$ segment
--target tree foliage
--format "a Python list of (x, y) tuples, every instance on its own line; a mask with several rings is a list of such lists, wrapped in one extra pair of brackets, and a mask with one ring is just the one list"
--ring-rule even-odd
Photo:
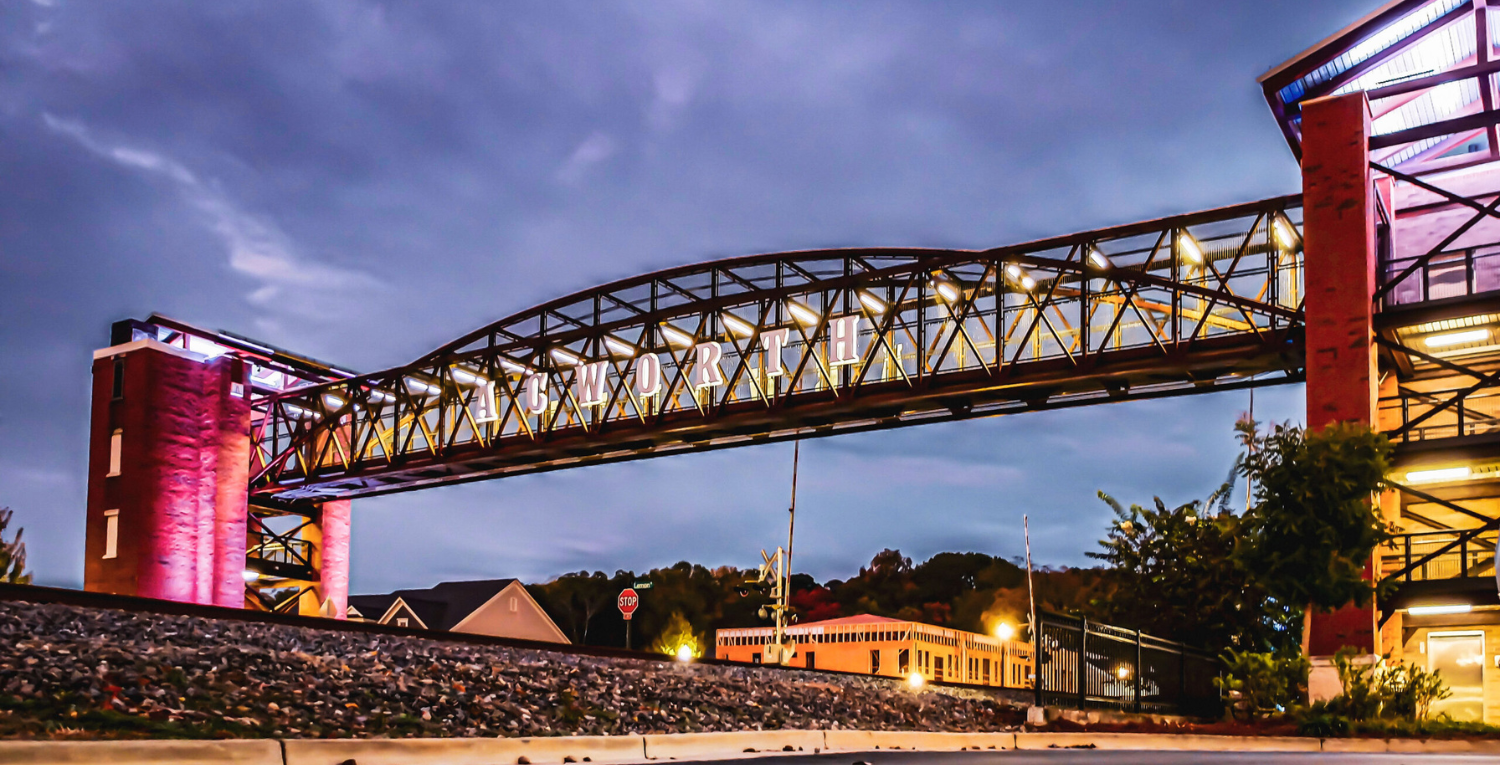
[(1243, 421), (1236, 426), (1247, 452), (1241, 472), (1254, 483), (1254, 502), (1243, 523), (1236, 555), (1241, 565), (1253, 572), (1271, 595), (1282, 602), (1303, 604), (1322, 609), (1335, 609), (1352, 602), (1362, 606), (1369, 601), (1374, 589), (1363, 573), (1376, 547), (1390, 539), (1388, 530), (1372, 500), (1389, 471), (1392, 448), (1387, 438), (1358, 423), (1336, 423), (1312, 434), (1299, 427), (1279, 424), (1262, 434), (1251, 421)]
[(22, 538), (24, 530), (18, 528), (12, 540), (5, 541), (5, 532), (13, 516), (13, 512), (9, 507), (0, 508), (0, 581), (19, 584), (31, 584), (32, 576), (25, 571), (26, 551)]
[(1170, 509), (1157, 497), (1151, 507), (1132, 505), (1127, 509), (1103, 491), (1098, 494), (1117, 515), (1105, 539), (1100, 542), (1103, 552), (1088, 552), (1089, 556), (1107, 563), (1104, 579), (1109, 585), (1093, 605), (1098, 618), (1218, 652), (1234, 649), (1249, 652), (1286, 650), (1296, 646), (1299, 610), (1271, 596), (1254, 571), (1246, 568), (1233, 555), (1237, 540), (1242, 536), (1245, 519), (1233, 513), (1227, 502), (1234, 483), (1232, 477), (1205, 500), (1190, 502)]
[[(745, 585), (754, 572), (730, 567), (711, 569), (685, 562), (639, 574), (630, 571), (569, 573), (544, 584), (529, 586), (531, 593), (576, 644), (624, 646), (626, 626), (614, 604), (619, 592), (641, 578), (652, 581), (652, 589), (639, 591), (640, 603), (632, 622), (632, 645), (677, 648), (689, 632), (706, 653), (717, 629), (769, 625), (756, 612), (770, 601), (765, 591)], [(861, 614), (888, 616), (985, 633), (1001, 621), (1022, 625), (1028, 610), (1024, 570), (1012, 561), (979, 553), (940, 553), (919, 564), (897, 550), (888, 549), (876, 554), (855, 576), (822, 584), (806, 574), (793, 574), (791, 601), (794, 616), (802, 623)], [(1034, 581), (1038, 604), (1042, 609), (1074, 614), (1086, 608), (1100, 575), (1094, 569), (1040, 569)]]

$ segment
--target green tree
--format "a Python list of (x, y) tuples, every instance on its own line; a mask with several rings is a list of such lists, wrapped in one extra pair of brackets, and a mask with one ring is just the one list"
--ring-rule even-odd
[(1291, 425), (1277, 425), (1262, 434), (1253, 421), (1243, 420), (1235, 426), (1247, 451), (1240, 470), (1254, 485), (1254, 503), (1245, 516), (1234, 553), (1239, 563), (1254, 574), (1270, 595), (1283, 603), (1305, 604), (1302, 644), (1306, 652), (1312, 609), (1332, 610), (1351, 603), (1362, 606), (1370, 601), (1374, 588), (1364, 575), (1376, 548), (1391, 536), (1373, 501), (1389, 470), (1392, 448), (1387, 438), (1358, 423), (1336, 423), (1314, 433)]
[(576, 645), (589, 645), (590, 628), (601, 613), (613, 606), (619, 590), (614, 588), (610, 577), (601, 571), (592, 572), (580, 571), (575, 573), (565, 574), (546, 584), (529, 586), (529, 590), (550, 614)]
[(0, 581), (19, 584), (30, 584), (32, 580), (31, 574), (25, 572), (26, 554), (25, 546), (22, 540), (23, 529), (18, 528), (13, 539), (8, 542), (4, 540), (5, 532), (13, 516), (13, 511), (8, 507), (0, 509)]
[(1107, 586), (1093, 602), (1094, 616), (1111, 623), (1131, 626), (1148, 633), (1175, 639), (1219, 653), (1231, 649), (1242, 651), (1286, 650), (1295, 646), (1298, 610), (1272, 596), (1254, 573), (1233, 556), (1237, 539), (1244, 533), (1245, 519), (1232, 513), (1227, 502), (1233, 487), (1232, 477), (1206, 500), (1196, 500), (1170, 509), (1157, 497), (1152, 508), (1133, 504), (1127, 509), (1102, 490), (1099, 495), (1117, 515), (1099, 551), (1086, 554), (1110, 565), (1103, 575)]

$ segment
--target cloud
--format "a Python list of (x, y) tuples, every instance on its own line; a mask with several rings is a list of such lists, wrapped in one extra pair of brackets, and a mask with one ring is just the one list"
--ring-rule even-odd
[(558, 180), (566, 184), (573, 184), (580, 180), (590, 168), (610, 158), (616, 151), (616, 141), (604, 132), (594, 132), (578, 145), (557, 173)]
[(70, 138), (88, 151), (123, 167), (172, 181), (188, 205), (197, 210), (226, 247), (230, 269), (260, 283), (246, 295), (247, 302), (259, 308), (276, 310), (302, 318), (332, 318), (340, 313), (335, 306), (347, 303), (347, 299), (387, 290), (386, 285), (367, 273), (325, 264), (300, 256), (291, 240), (275, 223), (243, 210), (225, 194), (174, 159), (152, 151), (124, 145), (114, 145), (98, 140), (84, 124), (43, 112), (42, 121), (51, 132)]

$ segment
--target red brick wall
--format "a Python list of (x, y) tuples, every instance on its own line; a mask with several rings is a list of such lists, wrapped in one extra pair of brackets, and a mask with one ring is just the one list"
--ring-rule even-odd
[[(1311, 431), (1342, 420), (1375, 425), (1378, 377), (1373, 339), (1373, 299), (1376, 275), (1376, 204), (1368, 156), (1369, 108), (1363, 93), (1311, 100), (1303, 106), (1303, 160), (1305, 297), (1307, 374), (1306, 396), (1307, 426)], [(1329, 655), (1347, 644), (1372, 652), (1375, 645), (1375, 615), (1372, 609), (1344, 608), (1334, 612), (1313, 614), (1309, 644), (1310, 655)]]

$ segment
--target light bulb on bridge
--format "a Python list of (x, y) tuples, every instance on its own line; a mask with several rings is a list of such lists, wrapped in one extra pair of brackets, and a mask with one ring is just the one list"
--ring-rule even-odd
[(787, 306), (789, 311), (798, 322), (804, 325), (816, 325), (819, 321), (819, 315), (811, 309), (801, 304), (791, 300), (787, 300)]
[(1009, 641), (1015, 636), (1015, 628), (1010, 624), (1006, 622), (1001, 622), (996, 629), (996, 634), (997, 638), (1003, 641)]
[(692, 336), (668, 324), (661, 325), (661, 331), (663, 335), (670, 344), (684, 347), (694, 345), (694, 340)]
[(1191, 235), (1184, 231), (1179, 234), (1178, 240), (1179, 248), (1186, 260), (1195, 265), (1204, 265), (1204, 254), (1200, 245)]
[(874, 295), (861, 289), (858, 293), (859, 301), (873, 314), (880, 315), (887, 309), (885, 303)]
[(726, 327), (733, 333), (742, 337), (752, 337), (755, 333), (755, 328), (747, 322), (728, 312), (723, 312), (721, 317)]
[(633, 357), (636, 353), (635, 347), (611, 335), (604, 336), (604, 343), (614, 354), (628, 358)]

